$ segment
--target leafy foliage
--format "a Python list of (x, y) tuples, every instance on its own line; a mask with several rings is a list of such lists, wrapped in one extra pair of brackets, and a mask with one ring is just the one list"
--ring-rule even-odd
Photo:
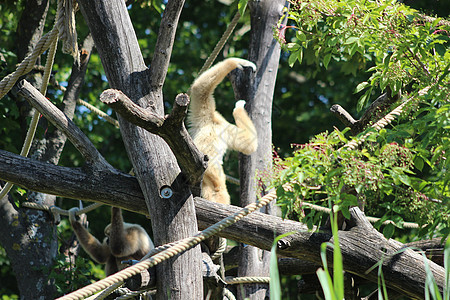
[[(369, 81), (361, 83), (356, 87), (356, 92), (366, 90), (359, 102), (359, 108), (363, 107), (367, 102), (371, 89), (377, 86), (383, 91), (388, 85), (394, 94), (398, 93), (401, 88), (413, 82), (416, 84), (415, 89), (444, 84), (445, 77), (441, 78), (449, 66), (448, 40), (450, 40), (448, 31), (449, 23), (438, 18), (431, 20), (426, 18), (413, 9), (401, 4), (389, 1), (309, 1), (290, 1), (292, 6), (288, 14), (289, 19), (295, 21), (296, 37), (291, 43), (285, 44), (285, 48), (290, 52), (289, 62), (292, 66), (297, 61), (302, 62), (304, 51), (309, 50), (309, 55), (305, 56), (326, 68), (332, 59), (344, 63), (346, 69), (356, 72), (361, 65), (352, 63), (369, 60), (375, 64), (369, 70), (372, 74)], [(283, 43), (285, 26), (278, 26), (278, 39)]]
[(54, 264), (50, 270), (45, 270), (43, 271), (50, 274), (49, 279), (53, 280), (56, 288), (59, 295), (63, 295), (69, 292), (76, 290), (92, 283), (104, 277), (104, 273), (100, 266), (96, 265), (89, 259), (79, 256), (75, 257), (75, 262), (71, 263), (68, 256), (64, 254), (59, 254), (56, 258)]
[[(285, 216), (298, 216), (311, 227), (318, 224), (323, 217), (322, 213), (304, 208), (303, 201), (330, 207), (337, 205), (344, 215), (348, 217), (348, 207), (365, 203), (368, 213), (383, 216), (377, 226), (387, 219), (394, 220), (399, 228), (406, 219), (424, 225), (419, 234), (432, 234), (436, 230), (443, 235), (449, 235), (449, 203), (450, 197), (448, 168), (450, 104), (449, 100), (450, 22), (438, 18), (431, 19), (404, 5), (389, 1), (300, 1), (293, 0), (286, 16), (295, 25), (283, 26), (280, 22), (275, 34), (285, 50), (289, 52), (289, 62), (292, 67), (297, 62), (305, 61), (327, 69), (332, 61), (340, 64), (343, 71), (356, 72), (363, 67), (371, 74), (369, 80), (359, 83), (355, 88), (355, 93), (363, 93), (357, 104), (358, 111), (364, 108), (375, 90), (401, 95), (400, 100), (413, 99), (405, 112), (392, 127), (376, 132), (371, 128), (366, 130), (370, 133), (363, 146), (355, 150), (343, 147), (348, 141), (347, 130), (320, 133), (307, 143), (297, 146), (292, 156), (277, 163), (278, 174), (274, 184), (277, 188), (279, 203)], [(287, 30), (294, 30), (295, 36), (287, 43), (285, 39)], [(390, 237), (394, 233), (392, 225), (383, 232)]]

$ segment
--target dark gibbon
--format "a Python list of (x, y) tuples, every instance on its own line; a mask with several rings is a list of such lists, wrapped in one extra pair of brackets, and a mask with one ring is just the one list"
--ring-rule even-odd
[(257, 68), (252, 62), (238, 58), (228, 58), (212, 67), (200, 75), (193, 83), (190, 90), (190, 104), (187, 122), (189, 130), (194, 142), (199, 149), (201, 151), (209, 157), (208, 167), (203, 176), (201, 197), (219, 203), (226, 204), (230, 204), (230, 198), (226, 186), (226, 177), (222, 166), (224, 154), (228, 149), (235, 150), (248, 155), (256, 151), (257, 147), (257, 139), (256, 130), (244, 107), (245, 103), (243, 100), (237, 101), (233, 113), (236, 125), (230, 123), (217, 111), (213, 93), (218, 84), (223, 80), (226, 75), (236, 68), (242, 69), (249, 66), (254, 72)]
[(107, 225), (104, 230), (106, 237), (102, 243), (86, 230), (80, 222), (76, 220), (74, 214), (70, 214), (70, 223), (79, 241), (83, 248), (95, 262), (102, 264), (106, 264), (105, 268), (105, 272), (107, 276), (117, 272), (129, 266), (120, 262), (130, 260), (139, 260), (154, 248), (153, 242), (147, 233), (140, 225), (127, 223), (123, 222), (122, 212), (120, 208), (111, 207), (111, 224)]

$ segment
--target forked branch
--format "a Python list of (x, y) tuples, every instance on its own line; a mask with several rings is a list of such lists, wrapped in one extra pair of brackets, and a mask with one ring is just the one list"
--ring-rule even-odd
[(187, 131), (183, 122), (186, 115), (189, 102), (189, 97), (185, 94), (180, 94), (176, 97), (172, 112), (163, 118), (153, 113), (149, 110), (143, 108), (136, 104), (123, 93), (119, 90), (109, 89), (101, 93), (100, 100), (109, 106), (129, 122), (163, 138), (169, 146), (174, 154), (183, 173), (186, 175), (191, 187), (196, 187), (200, 184), (204, 171), (207, 166), (207, 157), (198, 150)]

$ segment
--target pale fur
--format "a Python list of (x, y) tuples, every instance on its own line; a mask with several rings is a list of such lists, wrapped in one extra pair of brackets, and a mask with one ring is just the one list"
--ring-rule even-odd
[(255, 71), (256, 67), (252, 62), (238, 58), (228, 58), (212, 67), (200, 75), (194, 82), (191, 87), (188, 120), (189, 131), (197, 148), (209, 157), (208, 167), (204, 174), (202, 185), (202, 191), (201, 196), (206, 199), (216, 202), (226, 204), (230, 204), (230, 198), (226, 186), (226, 177), (223, 170), (223, 159), (224, 155), (228, 149), (235, 150), (248, 155), (256, 151), (257, 147), (257, 141), (256, 130), (253, 123), (244, 108), (245, 101), (241, 100), (237, 102), (233, 114), (236, 125), (230, 123), (217, 111), (213, 93), (218, 84), (223, 80), (226, 75), (236, 68), (250, 67)]
[(121, 263), (121, 261), (132, 260), (139, 260), (154, 248), (153, 242), (147, 233), (140, 225), (127, 223), (123, 222), (121, 211), (119, 208), (112, 208), (111, 217), (111, 223), (105, 227), (105, 235), (106, 237), (102, 243), (86, 230), (81, 223), (74, 219), (70, 219), (72, 227), (81, 245), (94, 261), (102, 264), (106, 264), (105, 268), (105, 272), (107, 276), (117, 272), (127, 267), (127, 265)]

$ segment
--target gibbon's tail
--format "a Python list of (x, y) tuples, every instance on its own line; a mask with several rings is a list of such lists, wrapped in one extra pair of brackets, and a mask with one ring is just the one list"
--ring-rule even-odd
[(188, 124), (193, 127), (207, 123), (212, 122), (214, 113), (216, 109), (213, 93), (218, 84), (223, 80), (228, 73), (237, 68), (250, 67), (255, 71), (257, 67), (253, 63), (244, 59), (236, 58), (229, 58), (215, 65), (200, 75), (193, 83), (190, 90), (190, 105), (188, 117)]

